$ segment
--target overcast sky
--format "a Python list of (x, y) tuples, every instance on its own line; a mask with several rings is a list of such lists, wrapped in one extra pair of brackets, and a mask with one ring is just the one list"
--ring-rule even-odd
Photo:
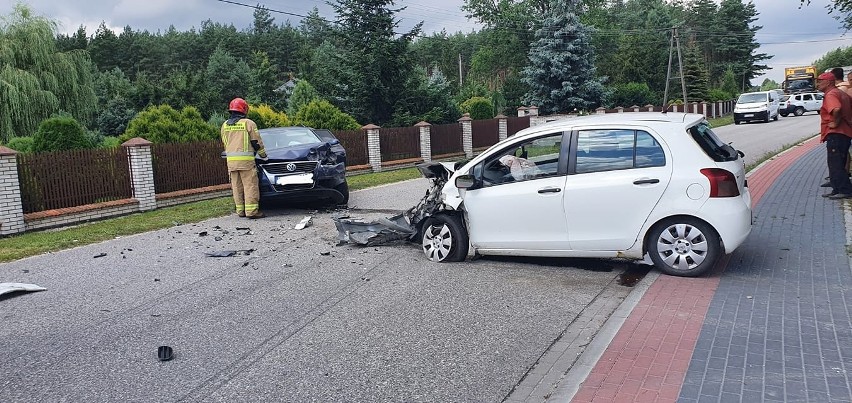
[[(180, 32), (199, 27), (204, 20), (235, 25), (239, 30), (248, 27), (253, 21), (253, 9), (239, 4), (254, 6), (259, 4), (271, 10), (276, 22), (281, 23), (289, 19), (294, 26), (314, 7), (318, 8), (321, 16), (333, 21), (335, 15), (324, 0), (236, 0), (232, 1), (210, 0), (30, 0), (26, 3), (38, 14), (59, 22), (61, 32), (72, 33), (82, 24), (91, 36), (102, 21), (117, 32), (129, 25), (133, 30), (165, 31), (171, 24)], [(799, 9), (800, 0), (753, 0), (760, 15), (755, 23), (763, 27), (757, 34), (756, 40), (761, 44), (760, 52), (775, 56), (766, 63), (773, 69), (756, 79), (752, 84), (759, 84), (767, 77), (778, 82), (783, 81), (783, 67), (810, 64), (830, 50), (852, 46), (852, 34), (847, 34), (825, 8), (831, 0), (812, 0), (811, 5)], [(468, 32), (479, 28), (475, 22), (467, 20), (460, 8), (465, 0), (399, 0), (396, 5), (407, 9), (398, 14), (401, 32), (424, 20), (424, 30), (426, 34), (446, 29), (449, 33)], [(19, 0), (0, 0), (0, 15), (8, 15)]]

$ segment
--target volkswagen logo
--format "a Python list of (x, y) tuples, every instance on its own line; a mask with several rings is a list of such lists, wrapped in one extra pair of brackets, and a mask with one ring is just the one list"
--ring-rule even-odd
[(291, 172), (295, 171), (297, 167), (296, 166), (294, 163), (288, 163), (286, 166), (287, 171)]

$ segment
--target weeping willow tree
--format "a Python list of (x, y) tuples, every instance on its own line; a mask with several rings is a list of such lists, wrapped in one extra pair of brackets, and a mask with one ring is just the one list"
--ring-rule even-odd
[(58, 52), (55, 44), (56, 24), (45, 18), (34, 16), (28, 7), (18, 4), (10, 15), (0, 19), (0, 140), (6, 142), (15, 137), (29, 136), (34, 133), (43, 120), (60, 111), (67, 112), (85, 125), (89, 125), (95, 116), (97, 99), (94, 92), (92, 63), (85, 51), (77, 50), (66, 52)]

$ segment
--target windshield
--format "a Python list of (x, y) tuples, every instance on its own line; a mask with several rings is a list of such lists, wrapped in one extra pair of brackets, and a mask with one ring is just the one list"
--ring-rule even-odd
[(743, 94), (738, 98), (737, 103), (743, 104), (744, 103), (750, 103), (767, 102), (767, 93), (746, 93), (748, 94)]
[(703, 121), (698, 124), (687, 129), (691, 136), (707, 155), (717, 162), (734, 161), (738, 160), (738, 153), (732, 146), (721, 141), (711, 129), (708, 122)]
[(324, 142), (310, 129), (302, 127), (287, 127), (285, 128), (276, 128), (262, 129), (259, 131), (266, 149), (272, 149), (307, 145), (311, 145)]
[(786, 89), (792, 92), (802, 90), (814, 90), (814, 79), (799, 79), (797, 80), (789, 80), (787, 83)]

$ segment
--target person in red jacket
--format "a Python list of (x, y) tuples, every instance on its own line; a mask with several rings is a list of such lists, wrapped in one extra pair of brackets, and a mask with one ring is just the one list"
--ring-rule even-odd
[(852, 198), (852, 186), (845, 167), (849, 154), (850, 142), (852, 138), (852, 98), (835, 86), (835, 76), (829, 71), (818, 76), (817, 83), (817, 88), (825, 94), (820, 112), (820, 141), (826, 143), (829, 180), (833, 191), (822, 196), (832, 199), (839, 199)]
[(249, 106), (243, 98), (235, 98), (230, 103), (228, 109), (230, 113), (229, 119), (223, 123), (220, 131), (225, 153), (232, 191), (236, 209), (236, 214), (241, 217), (247, 217), (251, 219), (261, 218), (265, 215), (259, 210), (259, 190), (255, 154), (261, 158), (267, 158), (263, 143), (258, 131), (257, 125), (251, 120), (246, 118)]

